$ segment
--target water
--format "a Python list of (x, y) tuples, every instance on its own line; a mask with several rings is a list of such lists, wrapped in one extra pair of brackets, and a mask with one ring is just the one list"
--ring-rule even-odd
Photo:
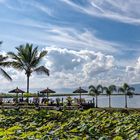
[[(114, 107), (118, 107), (123, 108), (125, 105), (125, 100), (124, 96), (118, 95), (115, 96), (114, 94), (112, 97), (111, 95), (111, 106)], [(140, 108), (140, 96), (133, 96), (133, 98), (129, 98), (128, 96), (127, 100), (128, 98), (128, 107), (133, 108)], [(108, 107), (108, 96), (104, 95), (105, 96), (98, 96), (98, 106), (101, 107)], [(88, 103), (88, 101), (92, 101), (93, 99), (93, 97), (91, 96), (83, 95), (82, 98), (84, 98)], [(5, 102), (10, 101), (12, 101), (12, 98), (4, 98), (4, 100)], [(63, 97), (64, 101), (65, 101), (67, 97), (68, 96), (63, 96), (62, 98), (61, 96), (58, 98), (62, 99)], [(49, 97), (49, 99), (52, 99), (54, 100), (59, 97)], [(75, 98), (79, 98), (79, 96), (72, 96), (73, 100)], [(30, 98), (28, 99), (32, 101), (33, 99), (34, 98)], [(42, 98), (43, 97), (40, 97), (40, 101)]]

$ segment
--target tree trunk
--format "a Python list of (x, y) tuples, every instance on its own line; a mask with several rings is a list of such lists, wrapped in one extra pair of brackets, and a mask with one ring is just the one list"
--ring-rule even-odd
[(127, 108), (127, 95), (125, 93), (125, 108)]
[(97, 94), (96, 97), (96, 109), (98, 107), (98, 103)]
[[(27, 74), (27, 94), (29, 93), (29, 76)], [(29, 102), (29, 100), (28, 94), (27, 96), (27, 102)]]
[(27, 93), (29, 93), (29, 76), (27, 74)]
[(111, 108), (111, 96), (109, 94), (109, 108)]

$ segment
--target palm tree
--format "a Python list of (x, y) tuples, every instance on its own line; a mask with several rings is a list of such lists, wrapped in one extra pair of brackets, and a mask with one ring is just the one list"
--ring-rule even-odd
[(103, 87), (100, 85), (99, 85), (96, 87), (92, 85), (90, 85), (89, 88), (89, 94), (91, 95), (95, 95), (96, 101), (96, 109), (98, 106), (98, 95), (103, 92)]
[(131, 88), (127, 83), (124, 83), (123, 86), (118, 89), (118, 92), (124, 93), (125, 97), (125, 108), (127, 108), (127, 96), (133, 96), (135, 90), (132, 86)]
[[(7, 64), (10, 64), (6, 61), (8, 57), (1, 55), (0, 56), (0, 72), (6, 79), (11, 81), (12, 79), (9, 75), (3, 68), (4, 67), (8, 66), (6, 67), (10, 66)], [(2, 44), (1, 40), (0, 42), (0, 46)]]
[(106, 93), (109, 97), (109, 108), (111, 108), (111, 94), (115, 91), (117, 91), (117, 89), (115, 85), (111, 85), (108, 87), (104, 87), (103, 90), (105, 90)]
[(36, 72), (41, 74), (43, 73), (48, 75), (49, 77), (49, 70), (43, 66), (39, 66), (39, 64), (44, 56), (47, 54), (47, 51), (43, 51), (39, 53), (38, 51), (38, 47), (33, 48), (33, 46), (34, 45), (26, 43), (28, 44), (24, 45), (20, 45), (19, 47), (17, 47), (16, 46), (17, 54), (12, 52), (8, 52), (8, 55), (13, 59), (10, 63), (11, 66), (16, 69), (21, 71), (25, 71), (25, 75), (27, 76), (27, 93), (29, 93), (29, 79), (32, 73), (32, 72)]

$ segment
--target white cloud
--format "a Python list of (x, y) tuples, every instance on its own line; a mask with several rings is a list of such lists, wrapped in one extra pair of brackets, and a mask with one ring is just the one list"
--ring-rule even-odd
[(126, 0), (128, 1), (120, 0), (99, 0), (87, 0), (87, 4), (83, 6), (80, 5), (73, 2), (74, 1), (66, 0), (60, 0), (66, 3), (74, 8), (79, 11), (87, 14), (95, 16), (108, 18), (122, 22), (134, 24), (140, 24), (140, 13), (139, 9), (140, 5), (140, 1), (136, 0)]
[(32, 9), (34, 8), (38, 9), (37, 10), (42, 12), (50, 16), (53, 16), (53, 9), (49, 8), (46, 4), (43, 4), (37, 1), (32, 0), (28, 1), (18, 0), (19, 1), (4, 0), (0, 0), (0, 3), (4, 4), (6, 7), (15, 11), (22, 12), (20, 13), (25, 12), (29, 11), (27, 12), (33, 11), (33, 13), (35, 14), (37, 13), (34, 13), (35, 11)]
[(136, 64), (134, 65), (136, 66), (126, 66), (126, 72), (127, 72), (131, 73), (129, 72), (133, 73), (132, 72), (136, 74), (136, 75), (139, 74), (140, 74), (140, 56), (137, 60)]
[[(18, 34), (18, 30), (15, 34), (15, 31), (12, 36), (10, 35), (1, 35), (2, 37), (0, 38), (5, 38), (2, 40), (9, 40), (21, 42), (30, 42), (34, 44), (43, 45), (45, 46), (46, 44), (49, 46), (53, 46), (51, 45), (57, 46), (62, 48), (66, 47), (65, 48), (76, 50), (85, 49), (96, 51), (101, 51), (105, 53), (114, 53), (119, 52), (118, 46), (120, 48), (122, 45), (118, 43), (101, 39), (96, 36), (96, 32), (92, 32), (86, 29), (80, 30), (74, 28), (66, 27), (62, 27), (48, 24), (48, 25), (41, 24), (37, 22), (25, 20), (25, 21), (20, 20), (15, 23), (21, 25), (26, 26), (24, 25), (37, 28), (35, 30), (30, 29), (24, 29), (24, 31), (20, 31), (20, 34)], [(39, 29), (40, 30), (36, 30), (38, 27)], [(28, 21), (28, 25), (27, 23)]]
[(132, 83), (136, 83), (140, 82), (139, 78), (140, 80), (140, 57), (139, 57), (133, 67), (132, 65), (130, 66), (126, 66), (126, 70), (125, 70), (127, 74), (127, 76), (130, 82)]
[(83, 65), (90, 64), (94, 67), (90, 68), (93, 69), (96, 71), (96, 67), (98, 68), (102, 68), (102, 71), (106, 70), (104, 69), (109, 69), (113, 67), (115, 65), (114, 62), (114, 57), (112, 56), (102, 54), (104, 53), (99, 52), (97, 53), (93, 51), (83, 50), (78, 51), (65, 49), (59, 48), (50, 47), (45, 49), (48, 50), (48, 55), (46, 59), (46, 65), (47, 65), (53, 69), (54, 71), (58, 70), (59, 71), (73, 71), (78, 69), (78, 70), (84, 67), (86, 68), (87, 67)]
[(54, 43), (50, 45), (56, 44), (60, 46), (61, 45), (62, 47), (62, 43), (66, 48), (77, 49), (85, 49), (85, 48), (96, 51), (110, 52), (114, 52), (119, 51), (116, 48), (116, 46), (121, 46), (121, 45), (116, 43), (107, 41), (97, 38), (95, 34), (86, 29), (83, 31), (79, 31), (73, 28), (64, 28), (56, 26), (52, 26), (51, 28), (46, 30), (47, 35), (48, 34), (46, 39), (47, 39), (48, 42), (54, 41), (52, 42)]
[[(51, 71), (53, 76), (52, 77), (54, 76), (55, 82), (59, 79), (59, 82), (62, 83), (68, 83), (63, 85), (71, 86), (75, 87), (78, 83), (79, 86), (80, 84), (86, 86), (91, 83), (95, 83), (98, 84), (93, 80), (93, 76), (96, 80), (100, 74), (108, 73), (113, 69), (116, 64), (115, 65), (115, 60), (113, 56), (102, 54), (104, 53), (98, 52), (97, 53), (93, 51), (83, 50), (77, 51), (59, 48), (50, 47), (45, 49), (48, 50), (48, 55), (45, 59), (46, 64), (45, 65), (50, 68)], [(102, 78), (97, 82), (101, 83), (99, 82), (103, 79)]]
[[(30, 79), (30, 88), (32, 89), (49, 87), (54, 89), (57, 88), (75, 88), (79, 86), (88, 86), (91, 84), (99, 84), (97, 83), (109, 84), (115, 78), (109, 79), (108, 76), (114, 69), (115, 64), (115, 60), (113, 56), (102, 54), (104, 53), (91, 51), (86, 50), (82, 50), (78, 51), (59, 48), (51, 47), (46, 47), (48, 48), (43, 48), (47, 50), (48, 50), (48, 54), (44, 59), (42, 63), (43, 64), (50, 69), (50, 76), (48, 77), (44, 75), (40, 76), (33, 74), (32, 75)], [(9, 84), (10, 83), (6, 79), (2, 78), (2, 85), (1, 90), (7, 89), (8, 90), (4, 85), (9, 85), (8, 88), (11, 89), (17, 87), (17, 86), (23, 89), (26, 89), (26, 77), (24, 73), (25, 72), (20, 72), (13, 69), (14, 68), (10, 68), (5, 70), (12, 76), (13, 80), (14, 81)]]
[(94, 75), (99, 74), (103, 72), (106, 72), (112, 69), (115, 65), (115, 61), (113, 56), (107, 56), (109, 55), (105, 56), (105, 55), (101, 53), (97, 53), (97, 57), (94, 59), (86, 63), (83, 68), (83, 72), (84, 72), (86, 76), (91, 77)]

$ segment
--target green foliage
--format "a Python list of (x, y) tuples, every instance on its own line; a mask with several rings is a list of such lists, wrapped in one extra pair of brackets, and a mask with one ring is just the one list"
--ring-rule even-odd
[(28, 43), (24, 45), (20, 45), (19, 47), (16, 47), (17, 53), (12, 52), (8, 52), (8, 56), (12, 59), (9, 63), (9, 65), (18, 70), (23, 71), (24, 71), (27, 77), (27, 92), (29, 92), (29, 79), (33, 71), (34, 72), (41, 74), (45, 74), (49, 75), (49, 71), (46, 67), (42, 66), (39, 65), (44, 56), (47, 54), (47, 51), (41, 51), (39, 54), (38, 47), (33, 48), (33, 44), (28, 44)]
[[(0, 74), (8, 80), (10, 80), (11, 82), (12, 79), (9, 75), (3, 68), (4, 67), (9, 67), (9, 62), (7, 61), (8, 57), (6, 56), (4, 56), (0, 54)], [(2, 41), (0, 41), (0, 46), (2, 43)]]
[(64, 110), (60, 111), (50, 110), (40, 110), (40, 111), (32, 109), (33, 110), (24, 109), (18, 110), (14, 110), (0, 110), (0, 139), (3, 140), (46, 140), (57, 139), (80, 140), (111, 140), (109, 139), (116, 140), (127, 140), (125, 139), (135, 140), (139, 138), (140, 122), (140, 112), (132, 111), (128, 113), (123, 112), (119, 111), (108, 111), (104, 110), (102, 111), (91, 109), (83, 111), (75, 110)]
[(114, 140), (122, 140), (124, 139), (120, 136), (117, 136), (112, 139)]

